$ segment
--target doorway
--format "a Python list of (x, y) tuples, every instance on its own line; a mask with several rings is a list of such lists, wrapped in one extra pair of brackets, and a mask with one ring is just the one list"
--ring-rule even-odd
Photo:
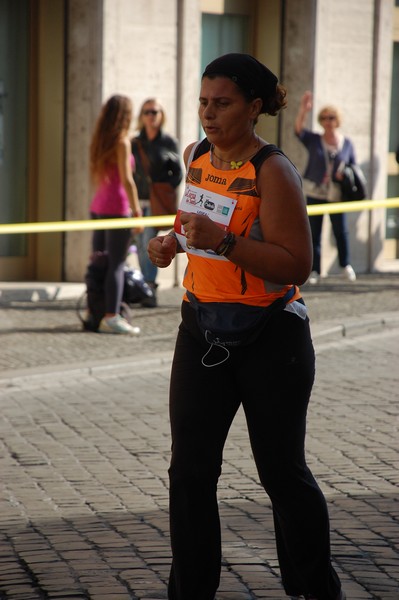
[[(36, 221), (62, 221), (64, 212), (64, 109), (65, 51), (64, 44), (65, 22), (65, 0), (0, 0), (0, 223), (20, 223)], [(50, 281), (59, 281), (62, 275), (63, 245), (63, 234), (55, 233), (0, 235), (0, 280), (7, 281), (35, 280)]]
[[(29, 61), (28, 57), (29, 39), (29, 3), (24, 1), (0, 0), (0, 223), (26, 222), (29, 214), (28, 174), (29, 120)], [(0, 235), (0, 279), (19, 278), (30, 271), (28, 235), (13, 234), (15, 235)]]

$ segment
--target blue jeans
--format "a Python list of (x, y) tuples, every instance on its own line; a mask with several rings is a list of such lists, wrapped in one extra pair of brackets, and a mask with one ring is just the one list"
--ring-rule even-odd
[[(137, 253), (140, 269), (143, 275), (144, 279), (147, 283), (155, 283), (158, 271), (157, 267), (151, 262), (148, 256), (147, 247), (150, 239), (157, 235), (157, 229), (154, 227), (145, 227), (143, 232), (135, 236), (137, 249)], [(151, 216), (151, 211), (150, 207), (143, 207), (143, 217)]]
[[(184, 301), (182, 311), (183, 320), (177, 338), (170, 383), (170, 414), (172, 437), (172, 454), (169, 472), (170, 482), (170, 527), (173, 558), (168, 588), (169, 600), (213, 600), (219, 584), (221, 565), (221, 535), (217, 497), (217, 484), (223, 461), (223, 448), (231, 425), (240, 404), (244, 409), (252, 451), (261, 483), (272, 503), (278, 557), (284, 588), (288, 595), (308, 594), (323, 600), (335, 600), (340, 590), (340, 581), (331, 564), (330, 553), (329, 518), (325, 499), (306, 462), (305, 453), (306, 414), (314, 378), (315, 360), (308, 322), (284, 310), (273, 316), (255, 342), (244, 347), (231, 348), (228, 360), (215, 367), (205, 368), (200, 361), (209, 348), (198, 328), (194, 310)], [(214, 347), (213, 352), (221, 351)]]
[[(350, 263), (349, 254), (349, 234), (346, 213), (338, 213), (336, 214), (330, 214), (330, 218), (333, 232), (336, 242), (338, 254), (339, 266), (344, 267)], [(321, 246), (322, 226), (324, 214), (309, 216), (313, 247), (313, 263), (312, 270), (320, 274), (321, 270)], [(323, 204), (327, 204), (328, 200), (323, 200), (307, 197), (307, 205)]]

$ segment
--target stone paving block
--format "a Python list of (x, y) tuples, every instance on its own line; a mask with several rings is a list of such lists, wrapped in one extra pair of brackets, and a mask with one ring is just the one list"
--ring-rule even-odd
[[(0, 493), (0, 524), (3, 537), (0, 546), (0, 593), (19, 600), (41, 598), (103, 598), (166, 599), (166, 585), (170, 564), (168, 520), (168, 467), (170, 448), (167, 397), (169, 364), (152, 370), (82, 373), (73, 377), (53, 376), (30, 386), (26, 379), (16, 380), (8, 387), (0, 386), (0, 405), (3, 419), (0, 428), (0, 465), (4, 487)], [(376, 333), (319, 346), (317, 379), (309, 409), (308, 460), (328, 498), (331, 517), (333, 558), (351, 600), (390, 600), (399, 598), (398, 575), (399, 567), (397, 485), (398, 448), (397, 443), (397, 379), (391, 363), (399, 345), (396, 332)], [(226, 445), (225, 462), (219, 488), (219, 503), (222, 522), (223, 566), (218, 600), (284, 599), (276, 558), (270, 502), (260, 487), (250, 448), (243, 414), (240, 410)]]

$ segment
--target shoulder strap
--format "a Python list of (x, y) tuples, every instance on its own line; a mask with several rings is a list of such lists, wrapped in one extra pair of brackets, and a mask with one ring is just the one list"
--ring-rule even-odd
[(187, 163), (187, 168), (190, 166), (191, 162), (207, 152), (210, 148), (210, 144), (206, 138), (203, 140), (197, 141), (197, 142), (193, 144)]
[(204, 139), (197, 143), (193, 157), (193, 161), (194, 160), (198, 158), (209, 151), (211, 146), (211, 145), (207, 138), (204, 138)]
[(189, 157), (187, 163), (187, 168), (189, 167), (194, 158), (194, 155), (197, 148), (200, 143), (201, 142), (198, 142), (194, 143), (191, 149)]
[(250, 161), (254, 165), (257, 175), (259, 170), (262, 165), (271, 155), (276, 154), (280, 155), (286, 158), (292, 166), (300, 181), (303, 182), (297, 168), (294, 163), (290, 160), (282, 150), (273, 144), (268, 144), (262, 147), (256, 155)]
[(285, 156), (283, 152), (274, 144), (268, 144), (263, 146), (251, 160), (251, 161), (254, 166), (257, 173), (264, 161), (268, 159), (272, 154), (279, 154)]

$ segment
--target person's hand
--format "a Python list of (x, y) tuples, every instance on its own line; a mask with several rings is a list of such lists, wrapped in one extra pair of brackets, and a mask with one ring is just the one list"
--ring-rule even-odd
[(216, 249), (222, 241), (226, 234), (224, 230), (210, 219), (209, 217), (192, 213), (182, 212), (180, 216), (180, 221), (184, 228), (188, 246), (198, 249)]
[(339, 182), (343, 180), (344, 178), (344, 177), (343, 173), (337, 170), (334, 176), (334, 179)]
[(343, 181), (344, 177), (345, 165), (345, 161), (341, 161), (334, 175), (334, 180), (338, 182), (339, 182)]
[(171, 263), (177, 252), (177, 242), (176, 238), (170, 235), (158, 236), (151, 239), (148, 244), (147, 251), (150, 259), (153, 264), (160, 268), (168, 267)]
[(301, 107), (302, 107), (304, 111), (308, 112), (312, 109), (313, 103), (313, 96), (312, 92), (308, 90), (303, 95), (301, 101)]

